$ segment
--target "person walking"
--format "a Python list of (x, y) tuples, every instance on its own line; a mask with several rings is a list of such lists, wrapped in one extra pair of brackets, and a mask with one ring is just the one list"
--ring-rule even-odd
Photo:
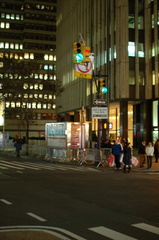
[(115, 142), (113, 146), (112, 147), (112, 154), (114, 155), (115, 159), (116, 169), (121, 169), (120, 157), (122, 150), (121, 144), (120, 144), (118, 140), (115, 140)]
[(20, 151), (22, 150), (22, 146), (23, 144), (21, 140), (22, 139), (18, 139), (15, 143), (14, 145), (15, 149), (16, 147), (17, 157), (20, 157)]
[(126, 173), (127, 171), (130, 172), (131, 168), (130, 164), (131, 166), (131, 160), (132, 156), (131, 151), (130, 143), (125, 143), (125, 144), (123, 148), (123, 159), (124, 167), (123, 172)]
[(154, 150), (155, 158), (155, 162), (158, 163), (159, 155), (159, 139), (157, 139), (156, 143), (155, 141)]
[(149, 142), (147, 146), (146, 147), (147, 161), (147, 167), (148, 169), (152, 167), (152, 159), (154, 152), (154, 148), (152, 144), (152, 142)]
[(140, 157), (140, 166), (141, 168), (144, 167), (144, 163), (146, 162), (146, 142), (144, 141), (143, 140), (140, 146), (139, 145), (138, 153)]

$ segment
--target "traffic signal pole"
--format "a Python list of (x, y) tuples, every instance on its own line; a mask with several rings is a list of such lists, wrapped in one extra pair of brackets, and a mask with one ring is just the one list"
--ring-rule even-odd
[[(100, 72), (99, 70), (98, 75), (97, 73), (94, 77), (97, 91), (97, 99), (101, 98), (100, 97), (101, 90), (100, 87), (101, 89), (100, 79), (103, 78), (108, 77), (108, 75), (104, 75), (100, 73)], [(103, 122), (102, 120), (104, 119), (98, 119), (98, 143), (97, 141), (98, 145), (98, 149), (102, 148), (101, 147), (101, 142), (103, 127)], [(107, 137), (109, 133), (109, 125), (108, 120), (109, 116), (106, 120), (107, 126), (107, 130), (106, 128), (107, 134), (106, 133)], [(101, 104), (99, 100), (98, 106), (102, 107), (103, 106), (102, 102)], [(107, 83), (105, 87), (106, 87), (107, 90), (108, 88), (108, 81), (105, 82)], [(108, 108), (108, 98), (107, 96), (107, 100), (106, 104)], [(107, 91), (102, 92), (104, 91), (101, 92), (106, 93)], [(96, 78), (97, 76), (97, 80)]]

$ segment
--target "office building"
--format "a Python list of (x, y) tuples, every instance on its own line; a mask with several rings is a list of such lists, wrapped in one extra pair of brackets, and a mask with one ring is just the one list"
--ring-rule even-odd
[[(43, 1), (33, 0), (2, 0), (0, 3), (0, 66), (2, 71), (3, 63), (2, 59), (5, 57), (9, 59), (18, 61), (22, 60), (27, 64), (29, 61), (34, 60), (40, 65), (40, 68), (32, 74), (30, 82), (27, 82), (27, 79), (20, 80), (18, 76), (10, 74), (8, 71), (0, 74), (0, 86), (1, 108), (1, 121), (4, 116), (2, 106), (4, 107), (5, 113), (5, 131), (9, 136), (13, 137), (17, 135), (21, 137), (25, 135), (26, 127), (25, 122), (26, 118), (24, 118), (18, 113), (18, 109), (28, 109), (28, 114), (32, 113), (29, 126), (29, 137), (44, 137), (45, 127), (45, 123), (49, 121), (56, 121), (56, 116), (55, 112), (56, 106), (54, 92), (49, 91), (45, 91), (43, 83), (47, 81), (56, 81), (56, 4), (56, 0), (47, 0)], [(17, 87), (11, 91), (11, 88), (4, 92), (4, 81), (13, 81), (22, 82), (22, 84), (17, 84)], [(3, 127), (4, 129), (3, 123), (1, 123), (1, 132)], [(8, 114), (9, 112), (13, 114)]]
[[(58, 0), (57, 5), (57, 77), (62, 80), (65, 90), (61, 97), (57, 98), (57, 103), (63, 107), (58, 110), (58, 121), (81, 121), (81, 116), (84, 115), (84, 119), (90, 123), (90, 129), (98, 134), (99, 124), (97, 119), (92, 119), (91, 112), (92, 107), (99, 106), (95, 105), (95, 100), (101, 99), (105, 99), (108, 106), (109, 138), (113, 140), (120, 136), (125, 137), (136, 147), (142, 139), (149, 141), (155, 141), (159, 136), (159, 0), (99, 0), (67, 0)], [(73, 43), (81, 41), (82, 38), (86, 45), (90, 47), (91, 51), (94, 55), (94, 63), (93, 65), (94, 75), (92, 79), (88, 79), (74, 76), (75, 65), (73, 61)], [(98, 82), (97, 76), (99, 71), (101, 75), (106, 75), (105, 79), (108, 90), (108, 92), (98, 96), (95, 81)], [(106, 130), (103, 126), (102, 134), (105, 134)]]

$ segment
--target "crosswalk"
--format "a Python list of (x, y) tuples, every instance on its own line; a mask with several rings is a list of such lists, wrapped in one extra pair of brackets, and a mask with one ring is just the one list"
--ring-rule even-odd
[(69, 170), (79, 172), (99, 172), (99, 170), (94, 168), (88, 167), (78, 166), (80, 165), (73, 166), (69, 165), (57, 164), (47, 163), (49, 162), (44, 163), (38, 162), (38, 163), (27, 161), (12, 161), (0, 160), (0, 170), (4, 170), (11, 169), (18, 170), (16, 171), (21, 172), (28, 169), (31, 170), (39, 171), (42, 170), (54, 171), (58, 170), (63, 171), (67, 171)]
[[(113, 240), (139, 240), (139, 238), (135, 238), (133, 237), (119, 232), (111, 229), (104, 226), (99, 226), (97, 227), (89, 228), (88, 230), (95, 232), (95, 233)], [(155, 236), (156, 234), (156, 238), (155, 239), (157, 239), (159, 238), (159, 227), (157, 227), (144, 223), (138, 223), (136, 224), (132, 224), (131, 227), (139, 229), (143, 231), (145, 231), (146, 237), (147, 235), (147, 233), (153, 234), (154, 235), (150, 237), (152, 238), (145, 238), (144, 236), (144, 240), (150, 239), (154, 239)]]

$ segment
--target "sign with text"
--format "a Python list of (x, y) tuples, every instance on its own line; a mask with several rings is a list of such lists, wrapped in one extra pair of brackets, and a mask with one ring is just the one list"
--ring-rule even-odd
[(106, 107), (92, 107), (92, 118), (95, 119), (108, 119), (108, 108)]

